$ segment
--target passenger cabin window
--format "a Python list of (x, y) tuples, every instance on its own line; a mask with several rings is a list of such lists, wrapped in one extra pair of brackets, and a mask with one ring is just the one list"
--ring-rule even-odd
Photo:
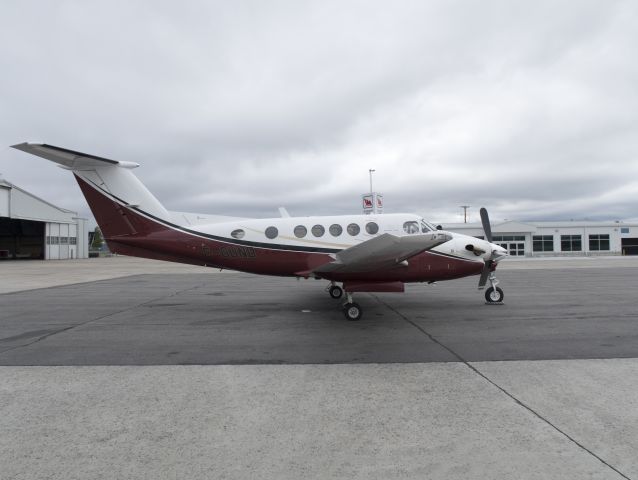
[(379, 231), (379, 227), (377, 223), (373, 222), (368, 222), (366, 225), (366, 232), (369, 234), (373, 235), (375, 234)]
[(278, 229), (272, 225), (265, 230), (265, 236), (270, 239), (273, 239), (277, 237), (278, 235)]
[(338, 224), (334, 224), (329, 227), (329, 231), (332, 236), (337, 237), (341, 235), (343, 230), (341, 226)]
[(236, 239), (242, 239), (245, 235), (245, 231), (242, 229), (237, 229), (231, 232), (231, 236)]
[(354, 236), (358, 235), (360, 233), (360, 229), (359, 225), (355, 224), (356, 223), (352, 223), (347, 226), (347, 231), (349, 235)]
[(325, 228), (321, 225), (314, 225), (311, 230), (312, 234), (316, 237), (320, 237), (324, 235), (325, 231)]
[(294, 228), (294, 235), (298, 238), (302, 238), (306, 236), (307, 235), (307, 231), (306, 227), (302, 225), (299, 225)]
[(409, 234), (418, 234), (419, 232), (419, 226), (417, 222), (415, 221), (408, 221), (403, 224), (403, 228), (406, 233)]

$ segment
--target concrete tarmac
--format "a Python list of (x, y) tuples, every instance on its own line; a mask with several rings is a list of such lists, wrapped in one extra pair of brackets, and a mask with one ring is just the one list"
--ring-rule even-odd
[(324, 282), (252, 276), (185, 267), (120, 258), (107, 266), (112, 276), (94, 282), (84, 269), (98, 264), (67, 263), (68, 279), (52, 273), (49, 288), (23, 290), (48, 283), (35, 275), (37, 264), (26, 262), (24, 277), (13, 261), (2, 277), (23, 285), (0, 297), (0, 380), (0, 478), (22, 479), (153, 478), (283, 478), (419, 478), (445, 479), (638, 478), (638, 316), (635, 299), (638, 265), (633, 259), (514, 260), (498, 272), (506, 295), (504, 306), (486, 306), (473, 278), (430, 286), (413, 284), (405, 294), (360, 294), (357, 299), (364, 307), (364, 319), (349, 323), (324, 290)]

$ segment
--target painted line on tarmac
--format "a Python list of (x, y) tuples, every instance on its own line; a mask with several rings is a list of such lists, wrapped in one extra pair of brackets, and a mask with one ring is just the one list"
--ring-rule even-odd
[(575, 445), (627, 480), (633, 480), (597, 454), (553, 423), (531, 407), (491, 379), (485, 374), (450, 347), (443, 343), (418, 324), (387, 303), (382, 300), (376, 295), (369, 294), (381, 304), (387, 308), (428, 337), (431, 341), (437, 344), (446, 350), (476, 374), (495, 387), (511, 399), (517, 404), (526, 410), (569, 440)]

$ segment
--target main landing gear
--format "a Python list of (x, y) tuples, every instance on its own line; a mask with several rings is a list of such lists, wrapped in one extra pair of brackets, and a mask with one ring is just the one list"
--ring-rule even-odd
[[(343, 305), (343, 311), (346, 318), (351, 321), (355, 321), (359, 320), (362, 316), (362, 309), (360, 305), (354, 302), (351, 293), (346, 292), (346, 301)], [(343, 296), (344, 292), (343, 288), (336, 284), (333, 282), (326, 288), (331, 298), (335, 299), (339, 299)]]
[(492, 271), (489, 277), (489, 281), (491, 285), (485, 292), (485, 298), (487, 303), (492, 304), (502, 304), (504, 297), (504, 293), (502, 289), (496, 285), (500, 282), (496, 279), (494, 271)]
[(343, 311), (345, 316), (347, 320), (354, 321), (359, 320), (362, 316), (363, 311), (359, 304), (355, 303), (352, 298), (352, 293), (346, 292), (347, 301), (343, 306)]
[(344, 292), (342, 288), (333, 282), (328, 286), (327, 290), (332, 299), (338, 299), (342, 297)]

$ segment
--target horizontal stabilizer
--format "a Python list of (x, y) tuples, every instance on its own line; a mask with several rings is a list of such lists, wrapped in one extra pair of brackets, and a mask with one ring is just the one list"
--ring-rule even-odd
[(126, 168), (137, 168), (139, 164), (132, 162), (126, 162), (113, 160), (45, 144), (25, 143), (14, 145), (12, 147), (57, 163), (69, 169), (76, 170), (93, 169), (97, 167), (116, 166)]

